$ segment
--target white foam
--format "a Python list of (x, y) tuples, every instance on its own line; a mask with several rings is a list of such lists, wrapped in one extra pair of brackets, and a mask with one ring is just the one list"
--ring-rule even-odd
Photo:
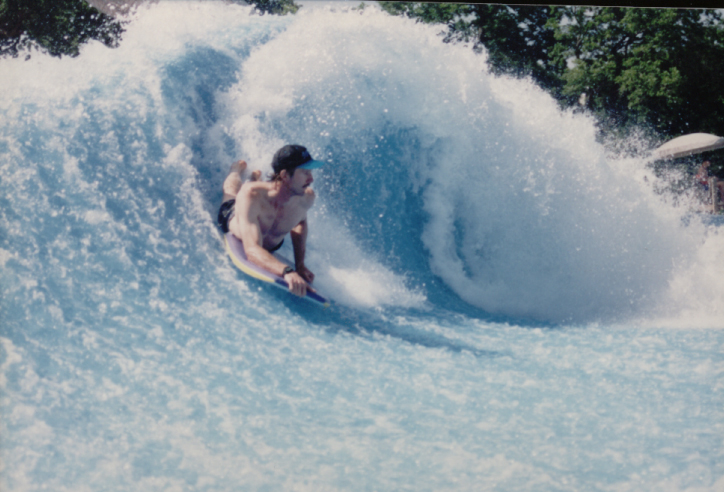
[[(254, 52), (244, 66), (241, 82), (229, 91), (225, 104), (228, 131), (253, 167), (268, 171), (269, 156), (280, 146), (294, 139), (317, 152), (335, 147), (331, 142), (344, 141), (357, 150), (361, 163), (374, 142), (367, 130), (396, 128), (410, 130), (419, 143), (414, 160), (394, 163), (409, 170), (412, 190), (423, 187), (424, 207), (430, 219), (420, 229), (432, 269), (466, 301), (492, 312), (551, 320), (596, 321), (649, 315), (662, 307), (660, 301), (667, 296), (667, 283), (700, 264), (701, 232), (680, 225), (682, 211), (664, 203), (651, 189), (655, 180), (642, 159), (612, 158), (595, 139), (594, 120), (585, 116), (562, 112), (548, 95), (529, 81), (485, 75), (484, 57), (474, 55), (468, 48), (441, 44), (435, 27), (418, 25), (368, 9), (360, 16), (320, 8), (301, 14), (286, 31)], [(708, 307), (719, 301), (718, 282), (703, 278)], [(339, 268), (333, 251), (339, 238), (332, 235), (328, 254), (335, 268)], [(341, 162), (348, 173), (356, 173), (357, 162)], [(706, 263), (718, 279), (723, 267)]]
[[(65, 86), (34, 113), (13, 107), (2, 127), (5, 146), (0, 183), (11, 208), (3, 213), (3, 293), (0, 360), (2, 456), (0, 486), (9, 490), (53, 489), (58, 491), (211, 489), (216, 490), (396, 490), (473, 490), (482, 483), (498, 489), (715, 490), (721, 489), (722, 331), (636, 329), (633, 322), (538, 329), (488, 321), (438, 309), (387, 310), (385, 306), (426, 307), (425, 297), (410, 284), (404, 269), (445, 267), (440, 276), (467, 296), (465, 281), (483, 293), (472, 302), (500, 302), (504, 313), (538, 310), (541, 317), (565, 316), (561, 307), (531, 297), (543, 282), (579, 248), (592, 261), (562, 292), (589, 287), (604, 258), (639, 260), (641, 255), (622, 252), (654, 245), (654, 258), (677, 259), (660, 287), (647, 291), (657, 272), (635, 276), (644, 293), (671, 293), (669, 315), (720, 316), (714, 307), (721, 278), (712, 266), (723, 246), (717, 229), (694, 224), (679, 231), (676, 211), (645, 190), (641, 161), (610, 160), (592, 140), (587, 119), (563, 115), (530, 84), (487, 78), (481, 60), (464, 48), (441, 45), (435, 29), (370, 11), (333, 14), (324, 10), (284, 19), (224, 17), (225, 3), (211, 2), (199, 8), (180, 3), (148, 10), (160, 24), (174, 18), (175, 7), (193, 19), (167, 27), (157, 48), (152, 32), (128, 31), (129, 52), (100, 50), (67, 66), (117, 70), (119, 85)], [(393, 176), (408, 193), (421, 193), (424, 221), (400, 233), (416, 245), (424, 234), (426, 247), (410, 268), (405, 257), (393, 268), (372, 226), (369, 240), (359, 240), (358, 217), (341, 210), (320, 188), (310, 221), (308, 263), (322, 287), (355, 309), (321, 309), (271, 294), (233, 269), (217, 239), (203, 185), (218, 190), (221, 181), (204, 175), (215, 163), (189, 164), (199, 156), (196, 128), (180, 107), (196, 88), (159, 98), (157, 70), (188, 60), (196, 30), (211, 44), (255, 24), (264, 40), (276, 35), (276, 24), (290, 24), (290, 32), (251, 55), (249, 76), (287, 91), (292, 104), (266, 114), (265, 103), (233, 98), (242, 95), (276, 97), (262, 88), (231, 88), (228, 118), (219, 126), (263, 168), (278, 143), (297, 138), (340, 169), (350, 195), (381, 173), (385, 186), (371, 206), (396, 197), (385, 167), (405, 170)], [(399, 136), (394, 160), (372, 167), (379, 136)], [(159, 79), (184, 88), (189, 73), (170, 73)], [(615, 296), (604, 291), (599, 303), (604, 311), (621, 305)], [(650, 323), (658, 307), (628, 309)], [(123, 79), (123, 65), (137, 55), (140, 64)], [(598, 284), (611, 289), (621, 272), (616, 270)], [(579, 318), (592, 319), (598, 300), (582, 294), (593, 306)], [(253, 44), (235, 38), (227, 44), (240, 51)], [(263, 74), (265, 56), (282, 60)], [(494, 281), (512, 297), (497, 301)], [(315, 45), (319, 56), (295, 61)], [(63, 74), (38, 86), (71, 80)], [(310, 80), (293, 79), (304, 68)]]

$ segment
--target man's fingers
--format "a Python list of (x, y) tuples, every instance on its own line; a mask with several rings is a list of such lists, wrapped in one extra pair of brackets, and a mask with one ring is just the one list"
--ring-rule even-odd
[(303, 297), (306, 295), (307, 285), (305, 281), (300, 278), (290, 278), (289, 285), (289, 290), (294, 294), (298, 296)]

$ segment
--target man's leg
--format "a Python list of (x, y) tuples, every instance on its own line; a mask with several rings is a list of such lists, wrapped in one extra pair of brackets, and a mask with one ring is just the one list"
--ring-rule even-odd
[(243, 160), (239, 160), (231, 165), (229, 172), (223, 184), (223, 202), (235, 199), (243, 183), (241, 174), (242, 175), (248, 164)]
[[(225, 202), (229, 200), (235, 199), (243, 183), (242, 175), (248, 166), (245, 160), (239, 160), (231, 165), (228, 176), (226, 178), (223, 184), (223, 191), (224, 193), (222, 202)], [(250, 181), (256, 181), (260, 178), (261, 174), (260, 170), (256, 170), (251, 173)]]

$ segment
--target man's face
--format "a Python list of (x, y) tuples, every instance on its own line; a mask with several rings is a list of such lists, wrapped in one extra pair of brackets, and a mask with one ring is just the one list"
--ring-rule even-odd
[(305, 191), (313, 182), (313, 178), (312, 171), (307, 169), (297, 168), (290, 179), (289, 184), (291, 190), (293, 194), (298, 195), (302, 195)]

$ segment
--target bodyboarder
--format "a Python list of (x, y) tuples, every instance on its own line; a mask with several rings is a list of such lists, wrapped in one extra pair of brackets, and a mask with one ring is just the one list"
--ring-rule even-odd
[[(304, 265), (308, 229), (307, 212), (314, 204), (315, 195), (310, 186), (313, 181), (312, 170), (321, 167), (324, 163), (313, 159), (305, 147), (298, 145), (286, 145), (277, 151), (273, 157), (272, 164), (273, 173), (267, 182), (259, 181), (260, 171), (255, 171), (248, 182), (243, 182), (242, 175), (247, 166), (246, 161), (239, 161), (233, 164), (223, 186), (224, 195), (218, 216), (218, 222), (223, 232), (230, 232), (242, 241), (248, 260), (272, 273), (284, 278), (293, 294), (304, 297), (315, 275)], [(295, 269), (274, 257), (272, 253), (280, 248), (287, 233), (290, 233), (294, 251)]]

